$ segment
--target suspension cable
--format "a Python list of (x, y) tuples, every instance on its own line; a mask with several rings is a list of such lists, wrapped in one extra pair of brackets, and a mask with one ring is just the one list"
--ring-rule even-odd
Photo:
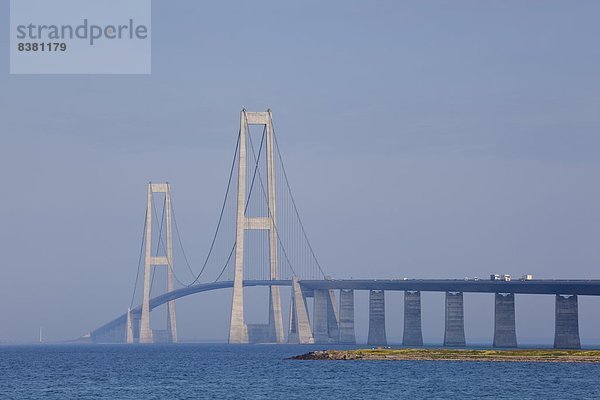
[(226, 204), (230, 190), (238, 149), (240, 144), (241, 132), (241, 128), (240, 128), (232, 162), (231, 164), (229, 176), (227, 185), (221, 209), (217, 225), (212, 240), (210, 247), (202, 267), (199, 273), (195, 278), (188, 286), (190, 286), (197, 282), (200, 277), (204, 271), (207, 265), (211, 255), (219, 232), (223, 217)]
[[(168, 257), (166, 257), (167, 261), (167, 265), (177, 282), (184, 287), (189, 285), (184, 284), (177, 276), (175, 272), (171, 263), (172, 259), (170, 261)], [(163, 246), (163, 251), (165, 251), (165, 255), (167, 253), (164, 242), (161, 242), (162, 228), (162, 218), (161, 220), (161, 224), (158, 244)], [(158, 220), (158, 216), (156, 210), (155, 203), (156, 202), (152, 201), (153, 210), (157, 220)], [(165, 211), (163, 206), (163, 216)], [(157, 249), (157, 253), (156, 253), (158, 256), (158, 246)], [(150, 290), (152, 289), (152, 285), (151, 283)], [(153, 276), (154, 278), (154, 274), (153, 272)], [(166, 198), (165, 201), (166, 203)]]
[[(258, 175), (262, 190), (263, 196), (268, 206), (268, 213), (272, 223), (275, 230), (276, 236), (281, 246), (286, 260), (288, 264), (294, 275), (297, 274), (292, 266), (286, 251), (285, 247), (282, 242), (274, 219), (273, 214), (271, 210), (271, 206), (268, 201), (262, 178), (260, 171), (258, 171)], [(251, 137), (252, 136), (248, 135), (249, 140), (254, 158), (258, 162)]]
[[(162, 229), (164, 220), (166, 199), (165, 200), (164, 204), (163, 202), (163, 206), (159, 228), (159, 234), (155, 257), (156, 256), (158, 256), (159, 251), (162, 238)], [(153, 284), (155, 276), (156, 268), (155, 264), (152, 267), (152, 274), (150, 284), (150, 295), (152, 292)], [(153, 200), (152, 202), (154, 209), (154, 213), (158, 221), (155, 205)]]
[[(266, 134), (266, 125), (263, 129), (259, 150), (258, 159), (253, 151), (254, 157), (256, 159), (252, 178), (248, 193), (246, 200), (244, 211), (244, 216), (249, 206), (250, 199), (253, 189), (257, 172), (260, 173), (258, 170), (259, 163), (262, 152), (264, 141)], [(237, 239), (233, 244), (232, 248), (226, 261), (220, 273), (214, 282), (218, 281), (221, 277), (225, 271), (227, 267), (232, 256), (234, 250), (237, 244)], [(236, 148), (236, 155), (237, 153), (237, 146)], [(251, 142), (250, 134), (249, 136)], [(241, 130), (240, 135), (241, 137)], [(239, 138), (238, 143), (239, 145)]]
[(315, 261), (317, 266), (324, 278), (325, 274), (318, 260), (311, 244), (309, 240), (297, 207), (289, 182), (286, 171), (280, 151), (279, 147), (275, 133), (275, 129), (271, 118), (271, 114), (269, 113), (270, 120), (273, 131), (273, 135), (275, 146), (277, 150), (278, 156), (286, 184), (292, 203), (295, 213), (297, 217), (304, 237), (306, 241), (312, 256)]
[[(255, 162), (255, 166), (245, 206), (244, 215), (248, 208), (257, 173), (261, 187), (263, 196), (267, 203), (269, 216), (273, 224), (278, 241), (282, 249), (284, 256), (289, 267), (293, 274), (297, 275), (291, 263), (284, 245), (279, 234), (270, 205), (267, 198), (265, 188), (259, 168), (259, 163), (262, 152), (266, 131), (266, 124), (263, 130), (258, 156), (256, 154), (251, 135), (248, 136)], [(198, 274), (190, 284), (185, 284), (177, 277), (169, 260), (169, 267), (178, 283), (187, 288), (197, 282), (205, 270), (214, 248), (223, 219), (225, 207), (230, 193), (233, 174), (241, 137), (241, 128), (240, 128), (232, 162), (226, 190), (217, 225), (206, 257), (202, 267)], [(278, 156), (286, 185), (287, 190), (290, 195), (294, 212), (299, 222), (302, 234), (307, 244), (311, 254), (321, 274), (326, 276), (318, 260), (310, 242), (293, 196), (275, 133), (274, 127), (273, 128), (273, 137)], [(188, 269), (194, 277), (194, 274), (184, 249), (181, 236), (178, 227), (171, 199), (171, 209), (178, 239), (179, 245), (182, 251)], [(134, 290), (130, 306), (133, 305), (139, 274), (144, 244), (148, 210), (147, 208), (142, 241)], [(238, 242), (234, 241), (226, 261), (221, 271), (215, 280), (215, 282), (221, 278), (228, 266)], [(163, 220), (161, 218), (161, 224), (158, 244), (164, 249), (165, 245), (162, 241), (162, 228)], [(157, 220), (158, 217), (154, 203), (152, 202), (154, 213)], [(155, 268), (153, 271), (151, 287), (154, 279)], [(273, 126), (271, 116), (269, 115), (271, 126)], [(248, 125), (247, 117), (245, 114), (246, 124)], [(163, 218), (165, 211), (163, 206)]]
[[(161, 243), (162, 239), (162, 230), (164, 221), (165, 213), (166, 197), (163, 203), (163, 207), (161, 215), (161, 218), (159, 226), (159, 234), (156, 251), (155, 256), (158, 256)], [(154, 279), (155, 277), (156, 267), (154, 264), (152, 267), (152, 273), (150, 285), (150, 294), (151, 294), (153, 286)], [(155, 215), (157, 220), (158, 220), (158, 218), (155, 206), (155, 202), (153, 200), (152, 203)]]
[[(219, 232), (223, 217), (225, 208), (230, 190), (237, 155), (240, 142), (241, 130), (239, 132), (233, 159), (231, 164), (229, 177), (227, 186), (218, 221), (208, 254), (200, 271), (191, 283), (185, 284), (181, 282), (173, 271), (174, 276), (179, 283), (183, 286), (188, 287), (196, 283), (205, 270), (213, 250)], [(186, 263), (191, 272), (191, 266), (190, 266), (184, 251), (175, 216), (175, 213), (172, 206), (173, 216), (179, 243), (183, 252)], [(258, 169), (259, 163), (257, 159), (253, 174), (252, 183), (251, 183), (245, 208), (245, 212), (248, 207), (250, 197)], [(231, 258), (236, 245), (235, 241), (222, 270), (215, 281), (218, 281), (225, 271)], [(264, 128), (260, 148), (262, 150), (266, 131), (266, 127)], [(155, 207), (154, 208), (155, 215), (156, 213), (157, 215)], [(172, 269), (171, 265), (168, 266)]]
[(190, 273), (191, 273), (192, 277), (195, 277), (195, 274), (192, 269), (189, 262), (184, 248), (182, 242), (181, 236), (178, 228), (174, 207), (172, 197), (170, 193), (170, 187), (169, 190), (169, 195), (171, 198), (171, 213), (172, 211), (173, 222), (175, 227), (179, 245), (183, 255), (186, 264)]
[(225, 263), (223, 268), (220, 273), (214, 281), (215, 282), (217, 282), (221, 277), (225, 271), (228, 265), (234, 251), (236, 247), (236, 242), (234, 242), (234, 243), (228, 257), (226, 262)]
[(136, 275), (133, 292), (130, 304), (130, 308), (132, 308), (136, 292), (139, 275), (140, 271), (141, 263), (145, 241), (147, 218), (148, 209), (146, 207), (146, 210), (144, 220), (144, 224), (141, 243), (139, 256), (138, 261), (138, 265)]

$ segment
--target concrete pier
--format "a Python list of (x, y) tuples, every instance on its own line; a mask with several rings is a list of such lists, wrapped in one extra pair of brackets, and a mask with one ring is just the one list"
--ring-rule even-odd
[(337, 303), (335, 297), (335, 292), (331, 289), (315, 289), (313, 293), (314, 300), (313, 307), (313, 335), (315, 343), (337, 343), (339, 339), (339, 335)]
[(129, 307), (127, 313), (126, 325), (125, 330), (126, 330), (125, 335), (125, 342), (128, 344), (133, 344), (134, 342), (134, 326), (131, 314), (131, 311)]
[(421, 293), (418, 291), (405, 291), (404, 296), (404, 322), (403, 345), (406, 346), (422, 346), (423, 342), (421, 322)]
[(556, 295), (555, 312), (555, 331), (554, 348), (563, 349), (581, 349), (579, 334), (578, 321), (578, 300), (576, 295), (569, 295), (565, 296), (561, 295)]
[(513, 293), (495, 293), (495, 312), (494, 335), (493, 347), (504, 347), (513, 348), (517, 347), (515, 316), (515, 297)]
[[(282, 314), (281, 310), (280, 293), (278, 286), (269, 286), (269, 321), (267, 325), (267, 343), (284, 343), (284, 335)], [(250, 343), (252, 343), (251, 339), (249, 337)]]
[(306, 344), (310, 344), (314, 343), (306, 302), (306, 298), (302, 291), (302, 289), (297, 277), (294, 277), (292, 281), (292, 286), (290, 308), (290, 319), (288, 339), (288, 343)]
[(316, 343), (326, 343), (328, 338), (327, 321), (327, 289), (315, 289), (313, 292), (313, 322), (312, 320), (313, 336)]
[(463, 294), (462, 292), (446, 292), (445, 323), (444, 346), (465, 346), (464, 319)]
[(340, 292), (339, 315), (339, 344), (356, 344), (354, 322), (354, 289), (341, 289)]
[(368, 345), (387, 345), (387, 342), (385, 326), (385, 305), (384, 290), (370, 290), (369, 301), (369, 322)]
[(328, 333), (331, 343), (339, 343), (339, 312), (337, 300), (333, 289), (328, 289), (327, 314), (327, 319)]

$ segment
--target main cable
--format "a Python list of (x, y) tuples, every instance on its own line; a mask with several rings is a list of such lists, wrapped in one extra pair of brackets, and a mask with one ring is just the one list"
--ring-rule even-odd
[(240, 144), (241, 132), (241, 128), (240, 128), (237, 139), (233, 159), (231, 164), (229, 177), (224, 198), (215, 232), (209, 250), (202, 267), (199, 273), (195, 278), (188, 286), (190, 286), (197, 282), (200, 277), (203, 273), (207, 265), (213, 250), (220, 228), (223, 217), (226, 204), (230, 190), (238, 149)]
[(142, 238), (141, 243), (139, 256), (138, 261), (138, 265), (136, 275), (133, 292), (130, 304), (130, 308), (132, 308), (136, 292), (139, 276), (143, 251), (145, 243), (145, 242), (147, 219), (148, 208), (146, 208)]
[(169, 195), (171, 198), (171, 209), (173, 220), (174, 225), (176, 229), (177, 236), (179, 245), (183, 254), (186, 265), (192, 276), (196, 276), (195, 275), (191, 267), (189, 262), (185, 251), (183, 246), (181, 236), (178, 227), (174, 209), (172, 197), (170, 193), (170, 188), (169, 190)]

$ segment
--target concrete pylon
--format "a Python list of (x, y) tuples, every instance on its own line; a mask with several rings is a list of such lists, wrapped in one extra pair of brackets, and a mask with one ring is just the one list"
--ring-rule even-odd
[(385, 299), (383, 290), (370, 290), (369, 297), (369, 322), (368, 345), (387, 345), (386, 331), (385, 326)]
[(128, 307), (125, 330), (126, 328), (125, 337), (125, 343), (130, 344), (134, 343), (134, 336), (133, 323), (131, 315), (131, 311)]
[(328, 333), (331, 343), (339, 343), (339, 317), (338, 306), (334, 290), (329, 288), (328, 293), (328, 300), (327, 304), (328, 312), (327, 311), (328, 317), (327, 316), (328, 326)]
[(290, 307), (290, 320), (288, 338), (288, 343), (301, 344), (311, 344), (315, 342), (312, 334), (306, 301), (306, 297), (303, 292), (297, 277), (292, 277), (292, 285)]
[(493, 347), (503, 347), (514, 348), (517, 346), (515, 315), (515, 297), (514, 293), (495, 293), (495, 311), (494, 336)]
[(405, 291), (404, 298), (404, 321), (403, 344), (405, 346), (422, 346), (423, 342), (421, 322), (421, 295), (420, 291)]
[(315, 343), (337, 343), (339, 339), (338, 317), (337, 306), (334, 291), (331, 289), (315, 289), (314, 292), (313, 315), (313, 335)]
[(354, 289), (340, 289), (339, 318), (339, 344), (356, 344), (354, 321)]
[[(229, 343), (250, 343), (248, 327), (244, 319), (244, 297), (243, 293), (244, 261), (244, 238), (246, 230), (269, 230), (269, 236), (270, 280), (279, 280), (277, 248), (278, 242), (276, 228), (276, 219), (274, 135), (271, 111), (261, 112), (247, 112), (244, 108), (240, 115), (240, 128), (238, 174), (237, 224), (236, 231), (236, 247), (233, 294), (229, 336)], [(246, 202), (247, 190), (246, 186), (247, 172), (247, 140), (250, 125), (266, 125), (266, 144), (268, 215), (255, 217), (246, 216)], [(284, 336), (279, 286), (269, 286), (269, 320), (266, 338), (261, 335), (254, 335), (257, 341), (266, 341), (280, 343), (284, 343)], [(254, 325), (252, 332), (258, 331), (258, 325)]]
[(444, 346), (465, 346), (464, 317), (463, 296), (463, 292), (446, 292), (445, 323)]
[[(149, 304), (150, 298), (151, 274), (152, 266), (163, 266), (167, 268), (167, 291), (172, 291), (174, 288), (173, 258), (170, 185), (167, 183), (150, 183), (148, 184), (147, 195), (146, 224), (145, 243), (144, 282), (143, 290), (142, 313), (141, 312), (139, 343), (154, 343), (153, 334), (150, 324), (150, 308)], [(154, 193), (165, 193), (165, 199), (166, 247), (164, 256), (153, 256), (152, 239), (152, 229), (153, 197)], [(176, 314), (175, 313), (175, 301), (172, 300), (167, 303), (167, 333), (169, 342), (177, 342)]]
[(555, 329), (554, 348), (563, 349), (581, 349), (578, 322), (578, 299), (576, 295), (556, 295), (555, 312)]
[(327, 307), (328, 289), (314, 289), (313, 316), (313, 335), (315, 343), (328, 343), (329, 341), (327, 318)]

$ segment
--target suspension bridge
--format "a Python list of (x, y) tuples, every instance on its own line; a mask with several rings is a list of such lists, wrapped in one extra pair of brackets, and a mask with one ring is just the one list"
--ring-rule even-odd
[[(555, 348), (579, 348), (578, 295), (600, 296), (600, 280), (466, 280), (374, 279), (370, 280), (330, 279), (317, 259), (294, 199), (275, 133), (271, 111), (253, 112), (241, 110), (240, 125), (227, 183), (216, 226), (202, 265), (194, 269), (188, 259), (177, 222), (169, 183), (149, 183), (147, 189), (147, 203), (136, 278), (128, 311), (83, 336), (88, 340), (98, 343), (137, 343), (178, 342), (175, 301), (186, 296), (208, 291), (233, 288), (228, 343), (337, 343), (356, 344), (354, 317), (354, 290), (369, 290), (369, 318), (368, 345), (387, 345), (385, 321), (385, 291), (404, 291), (404, 345), (417, 346), (423, 344), (421, 322), (421, 292), (446, 292), (444, 346), (465, 346), (463, 292), (494, 293), (495, 299), (494, 347), (517, 347), (515, 315), (515, 294), (543, 294), (555, 296)], [(244, 287), (262, 286), (268, 289), (268, 321), (264, 323), (247, 323), (244, 312)], [(151, 329), (151, 311), (166, 304), (167, 322), (166, 330)], [(289, 320), (285, 331), (282, 315), (281, 287), (288, 287), (291, 294)], [(166, 274), (166, 289), (159, 294), (155, 284), (156, 273)], [(186, 269), (175, 268), (175, 252), (179, 264)], [(312, 299), (312, 311), (309, 306), (308, 299)], [(141, 296), (140, 305), (135, 301)]]

